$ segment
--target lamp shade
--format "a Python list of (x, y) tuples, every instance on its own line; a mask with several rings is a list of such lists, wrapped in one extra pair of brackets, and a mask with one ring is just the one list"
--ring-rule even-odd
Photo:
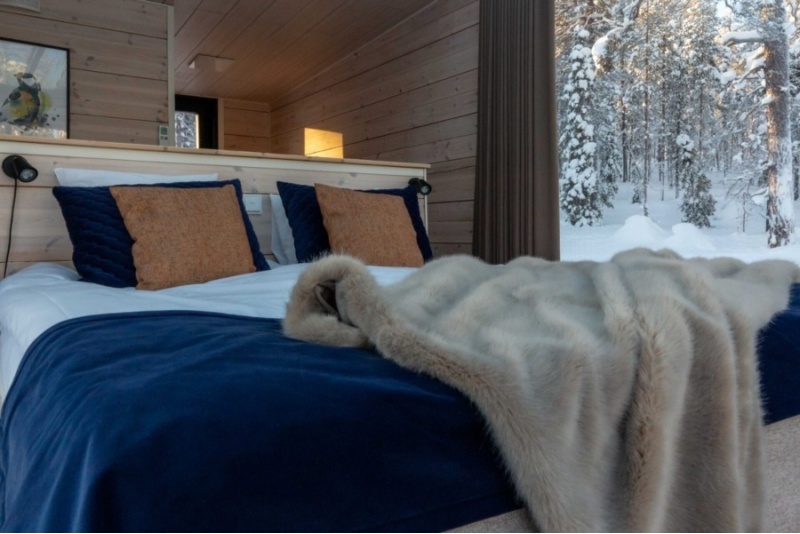
[(16, 155), (10, 155), (5, 158), (2, 163), (3, 172), (8, 176), (16, 180), (26, 183), (31, 182), (38, 177), (38, 170), (28, 163), (23, 156)]

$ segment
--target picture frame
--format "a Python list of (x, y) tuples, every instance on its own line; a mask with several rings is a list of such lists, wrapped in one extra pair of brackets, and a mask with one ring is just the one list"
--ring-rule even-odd
[(69, 138), (69, 49), (10, 39), (0, 38), (0, 134), (57, 138)]

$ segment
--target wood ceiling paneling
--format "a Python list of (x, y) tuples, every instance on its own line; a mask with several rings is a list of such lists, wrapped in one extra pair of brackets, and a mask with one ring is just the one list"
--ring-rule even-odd
[[(270, 103), (338, 61), (348, 56), (434, 0), (176, 0), (175, 5), (175, 29), (176, 93)], [(198, 54), (235, 60), (225, 72), (216, 72), (212, 69), (189, 69), (188, 64)]]

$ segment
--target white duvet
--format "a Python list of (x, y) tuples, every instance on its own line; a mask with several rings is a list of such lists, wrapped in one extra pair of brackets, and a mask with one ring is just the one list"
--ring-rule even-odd
[[(142, 291), (131, 288), (118, 289), (80, 281), (76, 272), (63, 266), (41, 263), (24, 269), (0, 282), (0, 394), (4, 399), (26, 350), (37, 337), (50, 327), (65, 320), (82, 316), (133, 311), (186, 310), (208, 311), (265, 318), (283, 318), (291, 290), (300, 274), (308, 264), (289, 265), (270, 270), (226, 278), (206, 283), (176, 287), (157, 291)], [(370, 267), (378, 282), (385, 285), (399, 281), (415, 270), (408, 268)]]

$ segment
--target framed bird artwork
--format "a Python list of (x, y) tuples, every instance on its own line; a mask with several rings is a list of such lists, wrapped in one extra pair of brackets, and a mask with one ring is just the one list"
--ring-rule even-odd
[(61, 138), (69, 138), (69, 49), (7, 39), (0, 39), (0, 120), (0, 134)]

